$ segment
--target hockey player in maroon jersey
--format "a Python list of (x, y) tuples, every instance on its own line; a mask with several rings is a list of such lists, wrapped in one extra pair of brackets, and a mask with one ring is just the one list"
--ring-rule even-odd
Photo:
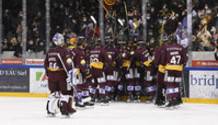
[(162, 38), (161, 37), (162, 45), (156, 47), (154, 51), (154, 63), (158, 69), (157, 74), (157, 89), (156, 94), (155, 105), (160, 106), (161, 106), (165, 104), (165, 97), (163, 92), (166, 88), (164, 84), (164, 77), (165, 69), (164, 65), (161, 65), (160, 63), (164, 46), (167, 45), (167, 40), (168, 40), (167, 36)]
[(122, 69), (125, 76), (126, 82), (125, 84), (127, 84), (127, 91), (128, 95), (127, 98), (127, 102), (133, 101), (136, 100), (134, 99), (139, 100), (139, 98), (138, 93), (139, 93), (141, 88), (136, 84), (134, 76), (135, 76), (135, 61), (133, 57), (135, 49), (136, 49), (136, 43), (133, 41), (129, 41), (129, 45), (126, 50), (123, 51), (123, 56), (122, 54), (123, 60)]
[(175, 34), (171, 34), (168, 39), (169, 45), (164, 46), (160, 64), (163, 65), (165, 65), (165, 81), (166, 91), (168, 103), (166, 106), (166, 107), (170, 107), (178, 105), (182, 103), (180, 92), (181, 74), (182, 76), (183, 67), (186, 63), (188, 58), (186, 54), (186, 50), (183, 47), (183, 46), (177, 44), (177, 38)]
[[(67, 48), (70, 48), (71, 52), (72, 52), (73, 58), (72, 57), (74, 64), (73, 73), (76, 73), (74, 74), (73, 75), (73, 82), (76, 86), (77, 87), (77, 91), (78, 95), (83, 99), (81, 100), (76, 99), (76, 106), (81, 107), (90, 106), (95, 105), (89, 101), (91, 101), (91, 97), (89, 95), (89, 85), (86, 81), (91, 78), (92, 75), (87, 71), (85, 58), (85, 54), (83, 44), (85, 42), (85, 38), (83, 36), (79, 36), (77, 39), (79, 40), (71, 40), (70, 43), (71, 45)], [(72, 39), (74, 39), (73, 37)]]
[(119, 69), (118, 71), (117, 86), (116, 91), (117, 89), (115, 96), (116, 96), (115, 99), (117, 101), (121, 100), (121, 95), (125, 94), (124, 93), (125, 88), (126, 80), (124, 72), (125, 71), (127, 66), (125, 68), (124, 64), (126, 64), (127, 60), (123, 60), (123, 59), (125, 56), (125, 52), (127, 45), (126, 46), (126, 41), (118, 41), (117, 45), (116, 43), (116, 49), (117, 47), (119, 51), (118, 60), (116, 63), (117, 68)]
[(106, 93), (106, 97), (110, 100), (114, 99), (114, 95), (115, 87), (117, 86), (118, 76), (119, 75), (118, 72), (119, 72), (117, 66), (120, 60), (119, 60), (121, 56), (120, 54), (119, 56), (119, 49), (115, 48), (115, 41), (113, 39), (107, 38), (109, 39), (105, 39), (105, 46), (106, 44), (105, 50), (108, 55), (111, 55), (111, 59), (113, 60), (112, 64), (110, 64), (105, 68), (106, 80), (107, 82), (105, 87)]
[[(144, 78), (144, 81), (147, 94), (148, 92), (149, 100), (152, 101), (153, 97), (154, 99), (156, 88), (155, 77), (156, 69), (152, 62), (151, 56), (149, 51), (147, 47), (145, 45), (143, 41), (139, 41), (137, 45), (137, 48), (134, 55), (134, 58), (140, 63), (141, 67), (138, 67), (139, 72), (141, 70), (141, 75), (144, 74), (144, 76), (139, 76)], [(143, 70), (144, 72), (143, 74), (142, 72)]]
[(104, 103), (108, 103), (108, 100), (106, 98), (106, 90), (105, 92), (106, 79), (104, 71), (104, 67), (106, 67), (106, 62), (110, 64), (111, 63), (112, 63), (111, 55), (108, 55), (104, 49), (103, 49), (101, 45), (101, 41), (99, 40), (97, 40), (95, 44), (93, 49), (90, 50), (90, 70), (92, 75), (93, 81), (91, 88), (90, 88), (92, 95), (94, 95), (96, 91), (96, 87), (98, 87), (99, 92), (100, 102)]
[[(71, 80), (72, 64), (72, 55), (69, 49), (65, 47), (64, 38), (62, 34), (56, 33), (53, 38), (53, 41), (56, 46), (56, 47), (49, 50), (44, 61), (44, 67), (46, 71), (46, 73), (48, 77), (48, 85), (50, 92), (50, 96), (49, 94), (47, 105), (47, 114), (55, 116), (56, 112), (54, 108), (53, 107), (57, 98), (55, 93), (60, 93), (59, 107), (62, 115), (67, 116), (76, 112), (76, 110), (72, 108), (72, 97), (71, 99), (72, 92), (72, 88), (70, 85)], [(67, 74), (65, 70), (67, 70)]]

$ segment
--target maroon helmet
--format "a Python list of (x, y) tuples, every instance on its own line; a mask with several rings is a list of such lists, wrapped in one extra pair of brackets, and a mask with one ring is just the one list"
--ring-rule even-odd
[(85, 37), (83, 36), (78, 36), (77, 40), (77, 44), (78, 46), (83, 45), (86, 41)]

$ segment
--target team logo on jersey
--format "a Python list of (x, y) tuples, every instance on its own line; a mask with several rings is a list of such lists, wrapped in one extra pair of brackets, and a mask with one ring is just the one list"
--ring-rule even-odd
[(106, 4), (111, 6), (115, 4), (117, 2), (114, 0), (104, 0), (104, 1)]

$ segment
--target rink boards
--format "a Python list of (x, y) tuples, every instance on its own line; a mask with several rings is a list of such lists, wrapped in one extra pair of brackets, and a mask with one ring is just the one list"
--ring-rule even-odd
[[(0, 96), (19, 97), (48, 97), (49, 89), (48, 91), (47, 82), (47, 78), (43, 66), (35, 65), (0, 65)], [(218, 104), (218, 68), (206, 68), (190, 67), (186, 67), (184, 68), (183, 77), (184, 75), (183, 80), (185, 83), (185, 92), (183, 100), (188, 103), (201, 103)], [(148, 98), (146, 97), (141, 97), (141, 100), (144, 101)], [(125, 95), (122, 99), (124, 100), (126, 99)], [(185, 96), (187, 97), (185, 100)]]

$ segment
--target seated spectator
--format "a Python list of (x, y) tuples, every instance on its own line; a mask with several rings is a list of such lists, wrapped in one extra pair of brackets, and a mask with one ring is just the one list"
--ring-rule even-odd
[(35, 52), (35, 45), (33, 40), (31, 39), (30, 39), (27, 44), (27, 45), (26, 52), (27, 50), (30, 54), (34, 52)]
[(2, 51), (8, 51), (10, 46), (8, 40), (8, 39), (5, 38), (2, 44)]
[(22, 58), (22, 45), (23, 47), (22, 43), (18, 43), (16, 47), (16, 49), (14, 55), (15, 57)]
[(15, 51), (17, 44), (18, 44), (17, 41), (16, 37), (13, 37), (11, 40), (10, 52), (11, 51)]
[(35, 51), (35, 52), (39, 52), (44, 51), (45, 53), (45, 45), (43, 40), (42, 42), (40, 38), (37, 38), (35, 44), (36, 42)]

